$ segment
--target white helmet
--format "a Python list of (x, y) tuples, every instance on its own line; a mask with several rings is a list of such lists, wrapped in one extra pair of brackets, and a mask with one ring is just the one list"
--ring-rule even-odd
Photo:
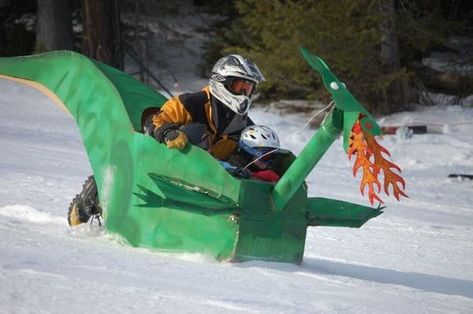
[(211, 94), (236, 113), (241, 115), (245, 114), (248, 110), (252, 100), (253, 93), (258, 83), (265, 80), (262, 74), (256, 65), (249, 60), (239, 55), (234, 54), (219, 59), (213, 67), (209, 83)]
[(251, 155), (255, 157), (259, 157), (268, 153), (278, 152), (280, 149), (280, 144), (279, 139), (277, 135), (273, 130), (268, 127), (260, 125), (253, 125), (244, 129), (241, 134), (239, 142), (239, 146), (245, 151)]

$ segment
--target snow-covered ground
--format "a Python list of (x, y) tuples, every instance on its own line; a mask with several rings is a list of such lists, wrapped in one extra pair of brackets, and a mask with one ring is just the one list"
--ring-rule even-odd
[[(402, 131), (397, 135), (385, 136), (379, 141), (392, 152), (392, 160), (402, 167), (410, 198), (399, 202), (384, 196), (387, 207), (384, 214), (372, 220), (360, 229), (330, 228), (309, 228), (304, 259), (301, 265), (261, 262), (251, 262), (235, 264), (220, 263), (200, 255), (172, 254), (131, 247), (119, 237), (107, 234), (97, 226), (84, 225), (72, 229), (67, 226), (66, 212), (70, 199), (79, 191), (84, 180), (91, 172), (76, 125), (72, 119), (36, 90), (0, 79), (0, 313), (330, 313), (473, 313), (473, 181), (446, 178), (450, 172), (473, 174), (473, 110), (460, 107), (435, 107), (381, 118), (380, 122), (385, 125), (429, 124), (437, 126), (437, 133), (407, 137)], [(351, 166), (342, 149), (341, 140), (337, 141), (308, 178), (309, 194), (369, 204), (359, 193), (359, 178), (352, 178)], [(283, 145), (298, 153), (313, 132), (300, 129), (308, 117), (286, 116), (257, 109), (250, 113), (256, 122), (274, 127), (281, 137)]]

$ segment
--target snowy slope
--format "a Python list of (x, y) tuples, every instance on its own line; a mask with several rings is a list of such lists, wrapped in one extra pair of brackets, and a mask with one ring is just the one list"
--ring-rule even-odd
[[(0, 78), (0, 313), (111, 313), (452, 313), (471, 313), (473, 308), (473, 182), (446, 178), (450, 172), (473, 173), (473, 109), (436, 107), (409, 113), (403, 113), (380, 119), (383, 124), (404, 124), (427, 123), (438, 126), (439, 134), (385, 136), (381, 141), (392, 153), (392, 159), (402, 167), (410, 199), (404, 199), (399, 203), (384, 196), (388, 207), (383, 214), (359, 229), (309, 228), (304, 261), (301, 266), (281, 263), (253, 262), (237, 264), (219, 263), (200, 255), (172, 254), (131, 247), (117, 236), (105, 234), (99, 227), (86, 225), (71, 229), (67, 225), (65, 217), (70, 199), (78, 192), (90, 169), (74, 120), (37, 91)], [(308, 179), (310, 195), (326, 196), (367, 204), (358, 191), (359, 179), (352, 178), (350, 163), (341, 149), (341, 140), (337, 141)], [(285, 117), (258, 109), (250, 113), (255, 121), (275, 128), (281, 136), (283, 145), (298, 153), (311, 135), (312, 131), (304, 130), (294, 134), (308, 117), (293, 116)]]

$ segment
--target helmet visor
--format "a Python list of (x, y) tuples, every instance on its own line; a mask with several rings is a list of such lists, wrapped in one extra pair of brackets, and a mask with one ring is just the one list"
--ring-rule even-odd
[(243, 95), (250, 96), (253, 92), (255, 88), (255, 83), (251, 81), (240, 78), (234, 77), (230, 77), (225, 85), (230, 92), (236, 95)]

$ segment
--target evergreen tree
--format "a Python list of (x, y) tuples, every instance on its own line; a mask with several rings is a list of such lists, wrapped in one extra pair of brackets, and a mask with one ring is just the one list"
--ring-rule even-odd
[(264, 96), (270, 98), (325, 97), (327, 101), (328, 95), (322, 88), (318, 76), (312, 72), (299, 55), (298, 47), (302, 45), (323, 58), (344, 81), (352, 92), (373, 110), (388, 112), (400, 110), (410, 94), (408, 82), (413, 82), (414, 76), (411, 65), (420, 60), (424, 52), (434, 45), (443, 41), (449, 28), (443, 16), (439, 0), (353, 0), (349, 1), (273, 0), (269, 1), (247, 0), (239, 0), (234, 2), (237, 14), (228, 28), (221, 32), (217, 40), (223, 48), (221, 54), (240, 53), (253, 59), (262, 69), (268, 81), (261, 86)]

